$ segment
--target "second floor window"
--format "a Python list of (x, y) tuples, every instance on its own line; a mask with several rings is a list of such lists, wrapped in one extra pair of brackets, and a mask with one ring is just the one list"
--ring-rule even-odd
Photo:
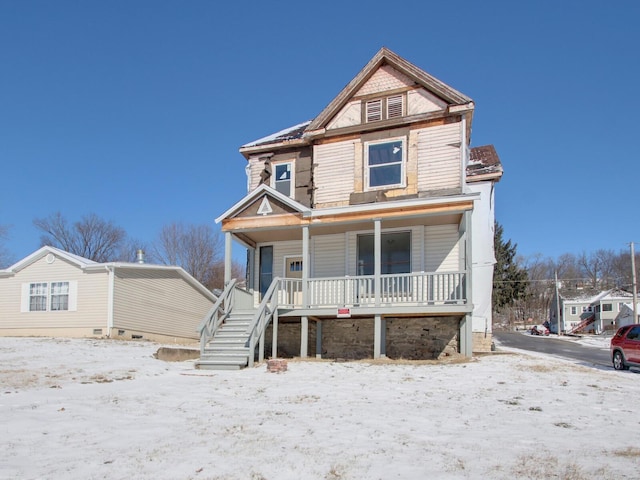
[(279, 192), (287, 196), (292, 197), (293, 195), (293, 162), (285, 162), (283, 163), (277, 163), (273, 165), (272, 187), (276, 189)]
[(404, 162), (405, 156), (404, 139), (396, 139), (391, 141), (373, 142), (365, 144), (366, 184), (368, 189), (377, 189), (383, 187), (387, 188), (404, 186)]

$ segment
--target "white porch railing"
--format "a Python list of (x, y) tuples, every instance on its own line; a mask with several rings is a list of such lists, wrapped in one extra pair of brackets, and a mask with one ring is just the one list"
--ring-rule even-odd
[[(467, 304), (466, 287), (466, 272), (432, 273), (415, 273), (380, 275), (380, 305), (430, 305)], [(318, 308), (330, 306), (375, 306), (375, 276), (356, 276), (352, 277), (332, 277), (307, 279), (307, 305), (303, 305), (303, 279), (280, 279), (280, 286), (278, 294), (278, 302), (281, 307), (302, 308)]]

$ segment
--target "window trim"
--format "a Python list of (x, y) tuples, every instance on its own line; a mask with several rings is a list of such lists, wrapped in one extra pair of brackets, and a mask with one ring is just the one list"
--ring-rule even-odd
[[(406, 146), (407, 140), (405, 136), (395, 137), (378, 140), (364, 142), (364, 159), (363, 163), (364, 169), (364, 191), (370, 191), (385, 190), (401, 188), (406, 188), (406, 174), (407, 152)], [(400, 165), (400, 183), (375, 186), (370, 185), (371, 178), (370, 171), (371, 167), (369, 164), (369, 150), (371, 146), (397, 142), (401, 141), (402, 154), (402, 158), (400, 162), (393, 162), (386, 165)]]
[(577, 315), (578, 309), (578, 307), (576, 306), (570, 306), (570, 314), (573, 315)]
[(276, 183), (277, 183), (276, 172), (278, 166), (289, 164), (290, 166), (290, 176), (289, 180), (290, 184), (289, 190), (289, 194), (285, 194), (287, 197), (294, 198), (295, 194), (295, 160), (285, 160), (281, 161), (271, 162), (271, 167), (272, 173), (270, 181), (270, 186), (274, 189), (278, 191)]
[[(77, 310), (77, 281), (73, 280), (57, 280), (53, 281), (34, 281), (22, 283), (22, 292), (20, 309), (21, 313), (32, 313), (39, 312), (43, 313), (58, 312), (71, 312)], [(32, 309), (32, 304), (31, 299), (35, 296), (31, 290), (31, 285), (45, 285), (46, 293), (37, 295), (41, 297), (45, 297), (45, 309)], [(66, 295), (66, 309), (57, 308), (53, 308), (54, 297), (60, 297)], [(58, 284), (67, 284), (66, 293), (54, 293), (53, 285)]]

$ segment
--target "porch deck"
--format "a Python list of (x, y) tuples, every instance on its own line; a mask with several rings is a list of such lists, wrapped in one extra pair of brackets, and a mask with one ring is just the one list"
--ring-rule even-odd
[(466, 272), (460, 272), (391, 274), (379, 276), (379, 287), (376, 289), (376, 276), (335, 277), (304, 279), (281, 278), (273, 280), (277, 283), (277, 305), (281, 312), (281, 316), (289, 316), (315, 314), (329, 310), (335, 312), (337, 308), (348, 308), (363, 314), (380, 313), (391, 310), (407, 313), (423, 313), (441, 311), (442, 313), (467, 311), (466, 307), (470, 307), (467, 297)]

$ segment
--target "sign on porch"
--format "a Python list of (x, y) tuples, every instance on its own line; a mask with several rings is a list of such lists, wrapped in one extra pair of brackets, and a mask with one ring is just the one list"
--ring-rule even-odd
[(345, 308), (347, 307), (343, 308), (338, 308), (337, 311), (337, 318), (349, 318), (351, 317), (351, 313), (350, 308)]

